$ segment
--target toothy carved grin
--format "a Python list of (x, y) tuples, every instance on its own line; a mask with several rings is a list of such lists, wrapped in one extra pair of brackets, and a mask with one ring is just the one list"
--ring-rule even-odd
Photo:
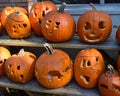
[[(113, 84), (112, 87), (112, 91), (116, 93), (117, 95), (115, 96), (120, 96), (120, 87), (117, 86)], [(101, 87), (107, 89), (108, 89), (108, 86), (104, 84), (100, 84)]]

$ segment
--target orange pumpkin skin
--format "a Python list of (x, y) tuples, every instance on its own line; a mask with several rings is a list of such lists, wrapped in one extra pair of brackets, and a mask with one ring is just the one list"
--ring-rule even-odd
[(52, 42), (62, 42), (70, 40), (74, 36), (75, 30), (75, 25), (76, 27), (75, 22), (75, 21), (73, 17), (68, 13), (63, 10), (62, 12), (56, 11), (52, 11), (47, 14), (43, 19), (41, 23), (42, 31), (44, 37), (48, 40)]
[(47, 52), (45, 52), (40, 56), (36, 62), (35, 69), (35, 75), (37, 79), (38, 82), (43, 86), (47, 88), (56, 88), (64, 86), (68, 84), (72, 78), (73, 74), (72, 65), (70, 57), (64, 52), (60, 50), (56, 49), (54, 49), (54, 53), (53, 54), (49, 54), (48, 56)]
[(44, 36), (42, 35), (41, 26), (41, 21), (47, 13), (53, 10), (57, 10), (57, 8), (53, 2), (51, 1), (41, 1), (43, 2), (38, 2), (34, 3), (30, 11), (29, 15), (29, 19), (34, 33), (38, 36)]
[(31, 34), (31, 27), (30, 22), (27, 15), (22, 12), (18, 12), (20, 11), (12, 13), (7, 17), (6, 22), (6, 23), (5, 27), (6, 31), (11, 38), (21, 39), (22, 38), (26, 38), (30, 36)]
[(120, 55), (119, 53), (117, 60), (117, 66), (119, 73), (120, 71)]
[(1, 22), (4, 28), (5, 24), (5, 22), (7, 18), (8, 15), (12, 13), (17, 11), (18, 10), (19, 10), (24, 13), (27, 14), (28, 14), (27, 10), (25, 8), (16, 6), (14, 7), (8, 6), (4, 8), (1, 13)]
[(120, 24), (116, 32), (116, 40), (119, 41), (120, 41)]
[(35, 74), (35, 65), (36, 57), (33, 53), (29, 52), (24, 52), (21, 54), (14, 54), (6, 60), (5, 64), (5, 68), (4, 66), (6, 75), (11, 81), (22, 83), (24, 83), (28, 82), (34, 78)]
[[(0, 19), (0, 35), (2, 32), (3, 26), (1, 22), (1, 17)], [(0, 13), (0, 18), (1, 16), (1, 11)]]
[(11, 55), (10, 51), (6, 48), (1, 46), (0, 47), (0, 77), (4, 76), (5, 75), (4, 66), (5, 62)]
[(103, 43), (109, 36), (111, 32), (112, 28), (112, 21), (110, 16), (105, 12), (96, 10), (91, 10), (93, 11), (88, 11), (84, 13), (84, 14), (79, 17), (77, 24), (77, 28), (78, 36), (80, 37), (81, 41), (86, 42), (84, 43), (94, 44)]
[(113, 72), (111, 75), (110, 71), (106, 70), (108, 71), (105, 71), (105, 72), (101, 74), (101, 77), (100, 75), (98, 82), (99, 80), (98, 84), (98, 88), (100, 92), (101, 96), (120, 96), (120, 75), (116, 69), (114, 74)]
[(75, 79), (79, 86), (80, 85), (81, 87), (88, 88), (93, 88), (97, 86), (98, 82), (98, 78), (103, 71), (104, 71), (104, 60), (100, 52), (96, 49), (92, 48), (92, 49), (81, 50), (76, 57), (74, 63), (74, 75)]

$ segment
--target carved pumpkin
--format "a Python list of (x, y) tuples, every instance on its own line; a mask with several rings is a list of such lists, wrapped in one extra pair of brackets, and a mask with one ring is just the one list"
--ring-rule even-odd
[(51, 46), (45, 43), (44, 45), (47, 50), (47, 52), (45, 52), (40, 56), (36, 62), (35, 69), (35, 75), (37, 79), (38, 82), (43, 86), (47, 88), (56, 88), (64, 86), (69, 83), (72, 78), (73, 72), (72, 67), (72, 63), (70, 57), (69, 58), (68, 54), (61, 50), (56, 49), (52, 49)]
[(24, 83), (25, 83), (33, 79), (35, 75), (35, 65), (36, 57), (33, 53), (25, 51), (24, 51), (22, 48), (18, 54), (14, 54), (6, 60), (5, 65), (5, 72), (7, 77), (11, 80), (15, 82)]
[(119, 41), (120, 41), (120, 25), (119, 25), (116, 32), (116, 40)]
[(104, 74), (103, 72), (99, 79), (98, 86), (101, 96), (120, 96), (120, 74), (115, 70), (114, 69), (111, 65), (108, 65), (109, 70), (104, 72)]
[(38, 2), (34, 3), (30, 11), (29, 16), (29, 20), (30, 20), (33, 31), (37, 36), (42, 36), (41, 25), (41, 21), (45, 15), (49, 12), (53, 10), (57, 10), (57, 8), (53, 2), (51, 1), (40, 1), (42, 2)]
[(15, 6), (15, 7), (8, 6), (4, 8), (1, 13), (1, 21), (3, 26), (5, 26), (5, 22), (8, 15), (12, 13), (17, 11), (18, 10), (19, 10), (24, 13), (27, 14), (28, 14), (27, 10), (25, 8), (21, 7), (19, 7)]
[(98, 78), (103, 71), (104, 71), (104, 60), (101, 53), (96, 49), (92, 48), (92, 49), (81, 50), (76, 57), (74, 63), (74, 73), (75, 79), (79, 86), (80, 85), (81, 87), (88, 88), (93, 88), (97, 86), (98, 82)]
[(64, 2), (59, 9), (58, 11), (52, 11), (47, 14), (42, 20), (41, 24), (43, 36), (48, 40), (54, 42), (63, 42), (69, 40), (74, 36), (75, 30), (75, 22), (74, 18), (69, 14), (70, 13), (64, 12), (64, 9), (66, 5)]
[[(3, 26), (1, 22), (1, 17), (0, 19), (0, 35), (2, 32)], [(1, 11), (0, 13), (0, 18), (1, 16)]]
[(109, 36), (111, 32), (112, 28), (112, 21), (110, 16), (105, 12), (96, 10), (94, 6), (92, 6), (94, 5), (90, 3), (90, 4), (93, 8), (93, 10), (92, 11), (88, 11), (84, 13), (84, 14), (79, 17), (77, 24), (77, 31), (80, 38), (83, 42), (92, 44), (96, 44), (104, 42)]
[(117, 60), (117, 68), (120, 73), (120, 55), (119, 53)]
[(7, 48), (0, 46), (0, 77), (5, 75), (4, 68), (5, 61), (11, 56), (11, 54), (9, 50)]
[(18, 39), (21, 38), (19, 39), (24, 38), (28, 38), (26, 37), (30, 36), (31, 32), (31, 27), (30, 22), (27, 15), (22, 12), (18, 11), (13, 13), (12, 13), (8, 16), (6, 20), (6, 24), (5, 27), (6, 31), (11, 38), (16, 38)]

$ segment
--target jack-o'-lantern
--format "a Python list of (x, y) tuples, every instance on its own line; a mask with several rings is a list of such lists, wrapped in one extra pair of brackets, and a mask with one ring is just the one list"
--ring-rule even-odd
[(44, 44), (44, 45), (47, 50), (47, 52), (45, 52), (42, 54), (40, 56), (36, 62), (35, 67), (35, 75), (37, 79), (38, 82), (43, 86), (47, 88), (56, 88), (64, 86), (69, 83), (72, 78), (73, 75), (72, 64), (71, 60), (68, 54), (61, 50), (57, 49), (52, 49), (52, 47), (47, 43)]
[(30, 20), (33, 31), (37, 36), (42, 36), (41, 25), (41, 21), (45, 15), (49, 12), (53, 10), (57, 10), (57, 8), (53, 2), (51, 1), (44, 1), (42, 0), (41, 2), (37, 2), (33, 4), (32, 8), (30, 10), (29, 16), (29, 20)]
[(52, 11), (47, 14), (46, 15), (42, 20), (41, 24), (43, 36), (48, 40), (54, 42), (62, 42), (70, 40), (74, 35), (75, 31), (75, 21), (73, 17), (68, 13), (64, 11), (64, 9), (66, 5), (66, 3), (63, 3), (60, 7), (58, 11)]
[(120, 74), (116, 71), (118, 70), (114, 70), (114, 68), (110, 65), (106, 66), (110, 69), (109, 70), (104, 72), (105, 73), (102, 73), (99, 79), (98, 86), (101, 96), (120, 96)]
[(22, 12), (18, 10), (18, 11), (15, 12), (10, 14), (7, 18), (6, 20), (6, 24), (5, 27), (6, 31), (11, 38), (21, 39), (22, 38), (26, 38), (30, 36), (31, 34), (31, 27), (30, 22), (27, 15)]
[(7, 16), (14, 12), (17, 12), (15, 11), (19, 10), (24, 13), (27, 14), (28, 14), (27, 10), (25, 8), (16, 6), (14, 7), (8, 6), (4, 8), (1, 13), (1, 22), (4, 28), (5, 24), (5, 23)]
[(120, 54), (118, 54), (117, 63), (117, 68), (120, 73)]
[(119, 41), (120, 41), (120, 25), (119, 25), (116, 32), (116, 40)]
[(6, 76), (12, 81), (21, 83), (25, 83), (33, 79), (35, 75), (35, 65), (36, 57), (33, 53), (25, 51), (23, 50), (25, 49), (21, 49), (19, 53), (18, 54), (14, 54), (6, 60), (4, 68), (5, 70)]
[[(1, 17), (0, 19), (0, 35), (2, 32), (3, 26), (1, 22)], [(0, 13), (0, 18), (1, 16), (1, 11)]]
[(91, 48), (92, 49), (88, 49), (84, 50), (84, 49), (79, 52), (76, 57), (74, 63), (74, 73), (75, 79), (79, 86), (80, 85), (81, 87), (88, 88), (93, 88), (97, 86), (98, 82), (98, 78), (100, 75), (104, 70), (104, 65), (105, 67), (104, 62), (104, 60), (102, 55), (97, 49)]
[(111, 32), (112, 28), (112, 21), (110, 15), (109, 15), (105, 12), (104, 11), (100, 11), (96, 10), (94, 6), (92, 6), (94, 5), (90, 3), (90, 4), (93, 8), (93, 10), (92, 11), (88, 11), (81, 15), (78, 20), (77, 24), (77, 28), (78, 36), (80, 37), (81, 41), (86, 42), (84, 43), (94, 44), (103, 43), (109, 36)]
[(8, 59), (11, 55), (10, 51), (6, 48), (1, 46), (0, 47), (0, 77), (5, 75), (4, 69), (4, 65), (7, 58)]

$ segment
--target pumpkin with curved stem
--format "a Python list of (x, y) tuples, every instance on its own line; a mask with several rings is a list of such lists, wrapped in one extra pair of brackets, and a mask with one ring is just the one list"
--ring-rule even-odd
[(79, 52), (75, 58), (74, 65), (74, 72), (75, 80), (77, 81), (78, 85), (79, 85), (85, 88), (92, 88), (96, 87), (98, 83), (98, 79), (100, 75), (104, 70), (105, 65), (104, 64), (104, 60), (101, 53), (96, 49), (92, 48), (90, 49), (82, 50)]
[(74, 36), (75, 30), (75, 21), (73, 17), (68, 13), (64, 11), (64, 9), (66, 5), (66, 3), (63, 3), (60, 7), (58, 11), (52, 11), (47, 14), (42, 20), (41, 24), (43, 36), (48, 40), (54, 42), (62, 42), (70, 40)]
[(47, 50), (47, 52), (45, 52), (40, 56), (36, 62), (35, 69), (35, 75), (37, 79), (38, 82), (43, 86), (47, 88), (56, 88), (64, 86), (69, 83), (72, 78), (73, 72), (72, 67), (72, 63), (70, 58), (68, 54), (61, 50), (56, 49), (52, 49), (52, 48), (49, 44), (45, 43), (44, 45)]
[(18, 11), (15, 12), (10, 14), (7, 18), (6, 20), (6, 24), (5, 27), (6, 31), (11, 38), (18, 38), (16, 39), (26, 38), (30, 36), (31, 34), (31, 27), (30, 22), (27, 15), (22, 12), (18, 10)]
[(48, 12), (55, 10), (57, 10), (57, 8), (53, 2), (51, 1), (44, 1), (42, 0), (41, 2), (37, 2), (33, 4), (30, 10), (29, 16), (29, 20), (30, 20), (33, 31), (37, 36), (42, 36), (41, 25), (41, 21)]
[(9, 50), (7, 48), (0, 46), (0, 77), (5, 75), (4, 68), (5, 61), (11, 56), (11, 54)]
[(84, 13), (84, 14), (79, 17), (77, 24), (77, 31), (79, 36), (81, 40), (82, 41), (86, 43), (92, 44), (96, 44), (104, 42), (109, 36), (111, 32), (112, 28), (112, 21), (110, 15), (109, 15), (105, 12), (104, 11), (100, 11), (96, 10), (93, 4), (91, 2), (90, 4), (93, 8), (93, 10), (92, 11), (88, 11)]
[(99, 78), (98, 86), (101, 96), (120, 96), (120, 75), (117, 70), (116, 70), (110, 65), (107, 66), (109, 70), (108, 70), (101, 74), (101, 76)]
[(14, 7), (8, 6), (4, 8), (1, 13), (1, 22), (3, 26), (4, 27), (5, 27), (5, 23), (8, 15), (10, 15), (12, 13), (17, 11), (18, 10), (19, 10), (24, 13), (27, 14), (28, 14), (27, 10), (25, 8), (16, 6)]
[(33, 53), (25, 51), (24, 51), (22, 48), (18, 54), (14, 54), (6, 60), (5, 64), (5, 68), (4, 66), (5, 70), (6, 76), (11, 80), (15, 82), (24, 83), (25, 83), (33, 79), (35, 75), (35, 65), (36, 57)]

